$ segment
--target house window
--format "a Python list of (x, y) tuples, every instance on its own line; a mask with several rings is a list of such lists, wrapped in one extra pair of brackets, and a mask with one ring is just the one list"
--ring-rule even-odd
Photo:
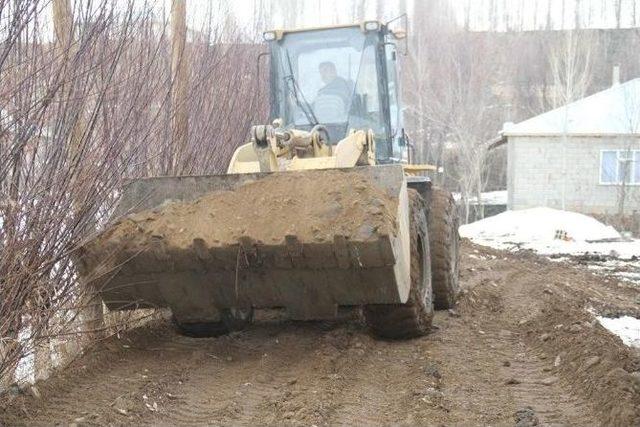
[(627, 184), (640, 184), (640, 150), (601, 150), (600, 177), (600, 184), (622, 184), (623, 182)]

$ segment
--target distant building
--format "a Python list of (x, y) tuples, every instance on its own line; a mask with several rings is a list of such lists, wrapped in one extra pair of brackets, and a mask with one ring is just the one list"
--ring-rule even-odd
[(521, 209), (542, 206), (588, 213), (617, 213), (621, 206), (627, 214), (640, 209), (640, 77), (612, 87), (580, 100), (516, 124), (506, 123), (497, 144), (507, 144), (508, 161), (507, 176), (508, 198), (508, 209)]

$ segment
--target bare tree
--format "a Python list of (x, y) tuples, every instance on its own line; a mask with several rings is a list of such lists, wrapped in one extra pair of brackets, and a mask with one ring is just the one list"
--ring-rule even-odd
[(430, 118), (433, 114), (434, 91), (448, 76), (448, 70), (441, 67), (442, 63), (436, 59), (447, 54), (456, 31), (453, 14), (448, 3), (443, 1), (435, 1), (427, 5), (421, 2), (414, 4), (414, 17), (409, 23), (410, 47), (402, 70), (403, 74), (404, 88), (403, 98), (406, 105), (406, 117), (414, 148), (415, 161), (421, 163), (431, 163), (441, 166), (445, 135), (441, 126), (435, 124)]
[[(98, 3), (57, 1), (55, 44), (47, 39), (46, 0), (27, 2), (0, 2), (0, 33), (8, 36), (0, 46), (0, 225), (0, 376), (4, 385), (12, 381), (17, 362), (37, 350), (56, 346), (59, 357), (72, 344), (111, 328), (113, 323), (100, 327), (84, 316), (88, 304), (103, 305), (78, 280), (74, 257), (87, 235), (104, 228), (118, 199), (120, 185), (127, 178), (167, 173), (168, 159), (172, 159), (171, 106), (172, 71), (167, 22), (159, 21), (152, 8), (137, 8), (111, 0)], [(256, 76), (255, 61), (261, 47), (247, 43), (235, 24), (227, 22), (198, 32), (184, 45), (194, 53), (189, 57), (192, 67), (187, 86), (187, 114), (191, 128), (176, 170), (186, 173), (211, 173), (223, 171), (235, 147), (244, 141), (251, 123), (266, 121), (266, 94), (263, 76)]]
[[(416, 149), (416, 161), (434, 163), (445, 172), (435, 177), (436, 183), (461, 191), (465, 220), (471, 218), (471, 199), (475, 198), (480, 201), (487, 177), (484, 167), (487, 157), (487, 141), (492, 138), (502, 118), (502, 110), (498, 108), (493, 90), (499, 87), (497, 64), (494, 60), (490, 38), (481, 34), (459, 30), (453, 25), (437, 27), (426, 25), (424, 21), (418, 21), (414, 24), (417, 29), (413, 37), (419, 39), (411, 43), (409, 65), (405, 73), (407, 77), (407, 111), (413, 131), (412, 135)], [(416, 9), (415, 14), (420, 13), (420, 9)], [(429, 30), (422, 33), (424, 27)]]
[(623, 150), (618, 154), (619, 160), (618, 168), (619, 170), (616, 179), (618, 181), (617, 210), (618, 217), (622, 220), (625, 215), (629, 198), (634, 196), (638, 197), (638, 193), (633, 193), (629, 191), (629, 184), (634, 181), (636, 168), (640, 167), (636, 164), (639, 160), (637, 153), (640, 146), (637, 137), (640, 132), (640, 99), (637, 93), (627, 88), (621, 88), (623, 96), (623, 111), (624, 115), (622, 118), (624, 133), (622, 137), (624, 146)]
[(569, 104), (576, 100), (584, 97), (590, 85), (592, 76), (592, 64), (591, 55), (592, 43), (582, 35), (578, 36), (574, 30), (564, 31), (564, 36), (561, 42), (551, 47), (549, 57), (551, 74), (553, 83), (552, 90), (552, 97), (553, 107), (563, 106), (564, 111), (562, 149), (562, 188), (561, 207), (565, 210), (567, 165), (566, 160), (566, 149), (568, 142), (568, 128), (569, 124), (568, 115)]
[[(47, 345), (48, 339), (62, 330), (75, 331), (86, 289), (79, 287), (72, 263), (74, 248), (108, 206), (111, 191), (120, 181), (111, 153), (122, 152), (122, 142), (102, 145), (100, 113), (115, 81), (115, 71), (125, 47), (123, 41), (130, 37), (135, 19), (131, 10), (120, 13), (105, 4), (97, 9), (88, 8), (82, 12), (88, 20), (83, 26), (74, 21), (68, 2), (55, 2), (54, 9), (56, 44), (45, 43), (37, 23), (43, 4), (34, 3), (34, 8), (10, 7), (0, 3), (0, 9), (13, 17), (3, 29), (15, 35), (15, 43), (8, 45), (0, 70), (3, 88), (0, 94), (0, 104), (6, 113), (1, 127), (6, 130), (0, 138), (0, 183), (11, 182), (10, 188), (0, 184), (1, 200), (12, 200), (9, 204), (0, 208), (0, 242), (4, 249), (0, 254), (0, 275), (2, 282), (2, 303), (0, 307), (0, 333), (5, 344), (0, 365), (0, 375), (10, 380), (17, 361), (26, 354)], [(118, 129), (123, 130), (137, 123), (136, 118), (129, 117)], [(73, 36), (77, 30), (79, 36), (76, 41)], [(100, 20), (103, 26), (93, 25)]]
[(551, 97), (552, 107), (558, 107), (572, 102), (585, 96), (590, 87), (593, 76), (592, 68), (593, 64), (592, 53), (595, 46), (595, 40), (586, 33), (579, 33), (568, 29), (558, 43), (554, 39), (548, 46), (550, 71), (553, 84)]

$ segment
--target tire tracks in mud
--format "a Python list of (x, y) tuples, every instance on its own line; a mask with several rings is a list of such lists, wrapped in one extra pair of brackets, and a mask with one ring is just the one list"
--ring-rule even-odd
[[(532, 295), (531, 289), (542, 286), (540, 272), (525, 265), (514, 265), (509, 272), (480, 268), (481, 272), (476, 274), (472, 283), (467, 283), (468, 294), (461, 309), (471, 315), (458, 322), (458, 332), (455, 325), (449, 330), (452, 335), (458, 333), (474, 344), (465, 346), (471, 351), (470, 362), (474, 365), (486, 359), (486, 355), (493, 355), (494, 361), (488, 368), (492, 373), (492, 377), (485, 380), (493, 384), (493, 397), (488, 393), (481, 393), (483, 408), (504, 407), (507, 402), (511, 403), (514, 412), (505, 414), (512, 418), (515, 411), (531, 408), (541, 425), (594, 425), (599, 424), (590, 404), (581, 398), (572, 394), (570, 389), (564, 386), (553, 369), (554, 361), (527, 344), (521, 326), (540, 313), (542, 303)], [(455, 342), (449, 341), (450, 350), (455, 348)], [(486, 422), (496, 422), (489, 418)]]
[[(308, 360), (302, 354), (313, 354), (318, 344), (311, 336), (300, 336), (296, 330), (291, 331), (291, 325), (268, 325), (267, 331), (253, 330), (238, 334), (232, 342), (225, 346), (218, 345), (217, 340), (211, 340), (212, 345), (199, 350), (203, 354), (185, 373), (186, 377), (182, 385), (176, 388), (175, 393), (183, 397), (181, 401), (168, 406), (150, 420), (149, 424), (166, 423), (177, 425), (195, 425), (210, 424), (214, 419), (216, 423), (233, 425), (242, 424), (248, 425), (267, 421), (262, 416), (271, 412), (265, 403), (274, 397), (280, 395), (283, 387), (296, 382), (296, 375), (308, 369)], [(177, 337), (186, 341), (187, 348), (192, 346), (193, 339)], [(278, 332), (272, 328), (284, 326), (284, 331)]]
[[(196, 339), (179, 336), (166, 325), (150, 325), (121, 340), (114, 340), (93, 355), (88, 354), (74, 366), (42, 385), (42, 400), (20, 397), (0, 417), (6, 424), (35, 424), (70, 423), (80, 416), (97, 425), (214, 425), (516, 425), (516, 411), (530, 407), (540, 425), (597, 425), (603, 422), (597, 406), (568, 383), (566, 373), (555, 369), (553, 353), (541, 346), (539, 336), (528, 334), (544, 314), (546, 303), (539, 288), (550, 280), (533, 263), (485, 255), (483, 259), (464, 258), (462, 281), (465, 291), (455, 312), (437, 312), (432, 334), (412, 341), (380, 341), (372, 338), (359, 321), (352, 319), (327, 323), (260, 322), (244, 332), (218, 338)], [(576, 289), (558, 287), (552, 290), (576, 306)], [(127, 405), (125, 415), (117, 411), (121, 404)]]
[(330, 398), (331, 407), (323, 421), (331, 425), (379, 425), (403, 422), (410, 413), (405, 407), (407, 402), (415, 398), (415, 393), (421, 385), (415, 383), (421, 380), (414, 375), (416, 350), (392, 348), (397, 345), (403, 347), (407, 344), (399, 343), (385, 343), (372, 346), (369, 343), (350, 350), (361, 356), (356, 366), (347, 358), (344, 358), (336, 374), (342, 379), (337, 390)]

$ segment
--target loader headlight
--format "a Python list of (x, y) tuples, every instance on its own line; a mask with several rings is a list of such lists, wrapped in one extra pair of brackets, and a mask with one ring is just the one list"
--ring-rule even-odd
[(277, 36), (275, 31), (267, 31), (263, 33), (263, 37), (264, 41), (273, 41), (277, 39)]
[(364, 29), (367, 31), (378, 31), (380, 28), (380, 23), (377, 21), (366, 21), (364, 24)]

